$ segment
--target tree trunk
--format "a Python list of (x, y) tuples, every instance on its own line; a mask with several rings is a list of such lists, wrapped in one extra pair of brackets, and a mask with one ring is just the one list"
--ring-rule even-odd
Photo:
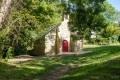
[(2, 21), (3, 23), (6, 16), (8, 13), (10, 5), (12, 1), (13, 0), (2, 0), (0, 8), (0, 28), (2, 28)]

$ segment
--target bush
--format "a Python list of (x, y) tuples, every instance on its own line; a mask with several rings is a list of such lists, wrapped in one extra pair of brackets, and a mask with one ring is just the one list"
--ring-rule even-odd
[(96, 43), (96, 38), (91, 38), (89, 41), (89, 43), (94, 44)]
[(96, 44), (108, 44), (109, 43), (109, 39), (108, 38), (104, 38), (100, 36), (96, 37), (98, 38), (91, 38), (89, 41), (89, 43)]
[[(6, 29), (4, 29), (0, 31), (0, 58), (6, 57), (6, 53), (8, 48), (9, 48), (10, 40), (8, 36), (8, 33)], [(5, 55), (5, 56), (4, 57), (4, 55)]]
[(112, 43), (117, 43), (118, 42), (118, 38), (120, 38), (116, 35), (113, 35), (113, 36), (109, 38), (109, 42)]
[(119, 40), (119, 37), (115, 35), (111, 37), (109, 37), (109, 44), (116, 43), (120, 42), (119, 41), (118, 38)]
[(23, 45), (23, 44), (19, 42), (17, 46), (15, 47), (14, 51), (15, 55), (17, 55), (26, 54), (27, 52), (27, 47)]
[(109, 44), (109, 42), (108, 38), (101, 38), (100, 42), (98, 43), (102, 45), (104, 44), (105, 45)]
[(13, 47), (9, 47), (9, 48), (6, 54), (6, 58), (12, 58), (14, 55), (14, 48)]

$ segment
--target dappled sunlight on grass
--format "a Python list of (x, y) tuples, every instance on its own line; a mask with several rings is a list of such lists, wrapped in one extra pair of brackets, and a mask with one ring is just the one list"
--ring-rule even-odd
[[(102, 63), (96, 64), (92, 64), (80, 67), (77, 68), (71, 71), (70, 72), (70, 73), (64, 76), (63, 80), (65, 79), (66, 80), (81, 80), (79, 79), (86, 80), (119, 80), (120, 78), (120, 67), (119, 62), (120, 64), (120, 58), (115, 58), (117, 59), (113, 59)], [(114, 63), (115, 62), (117, 63)], [(113, 64), (115, 65), (112, 65)]]
[(81, 63), (82, 64), (77, 64), (81, 66), (75, 68), (72, 70), (68, 72), (63, 76), (60, 78), (63, 80), (120, 80), (120, 64), (119, 66), (120, 62), (120, 46), (115, 46), (111, 45), (113, 46), (98, 46), (100, 47), (92, 46), (90, 47), (89, 45), (87, 48), (87, 46), (83, 49), (85, 50), (89, 50), (93, 51), (88, 54), (84, 54), (80, 56), (82, 57), (79, 58), (85, 57), (83, 59), (79, 60)]
[(72, 69), (65, 74), (64, 73), (62, 77), (61, 75), (61, 79), (66, 80), (81, 80), (79, 79), (86, 80), (120, 80), (120, 60), (120, 46), (116, 45), (104, 46), (90, 46), (90, 44), (87, 48), (87, 46), (84, 47), (84, 51), (89, 51), (87, 50), (93, 51), (86, 54), (76, 55), (75, 54), (71, 55), (64, 55), (48, 56), (40, 57), (35, 60), (29, 61), (23, 63), (19, 63), (13, 64), (0, 62), (0, 67), (1, 65), (0, 72), (0, 80), (30, 80), (28, 79), (32, 80), (40, 77), (44, 74), (48, 73), (51, 70), (53, 70), (58, 67), (65, 65), (70, 65), (74, 67)]
[(25, 68), (33, 69), (40, 70), (45, 70), (45, 68), (44, 67), (36, 66), (25, 66)]
[(3, 80), (12, 80), (10, 79), (14, 80), (13, 79), (17, 80), (32, 79), (37, 78), (35, 77), (40, 77), (40, 75), (44, 74), (50, 70), (55, 68), (53, 67), (56, 67), (60, 65), (59, 62), (57, 62), (49, 58), (53, 58), (51, 57), (41, 57), (41, 58), (31, 61), (30, 61), (23, 63), (16, 64), (12, 64), (6, 63), (8, 64), (4, 63), (0, 63), (1, 64), (3, 64), (3, 66), (1, 66), (0, 73), (0, 80), (2, 79)]

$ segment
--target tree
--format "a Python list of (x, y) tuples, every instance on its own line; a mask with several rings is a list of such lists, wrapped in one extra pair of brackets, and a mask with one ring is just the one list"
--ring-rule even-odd
[[(112, 24), (111, 24), (108, 26), (104, 29), (103, 28), (102, 32), (98, 35), (105, 39), (107, 39), (107, 43), (109, 39), (109, 44), (118, 42), (118, 40), (120, 33), (120, 28), (115, 26)], [(104, 42), (106, 42), (105, 40)]]
[(3, 0), (0, 0), (0, 11), (1, 9), (0, 14), (0, 29), (3, 28), (2, 22), (4, 22), (4, 18), (5, 18), (9, 10), (10, 5), (12, 1), (10, 0), (5, 0), (7, 1)]
[[(16, 55), (23, 53), (26, 53), (28, 49), (33, 49), (34, 47), (34, 45), (38, 44), (37, 41), (39, 42), (42, 41), (41, 38), (44, 33), (52, 27), (61, 22), (62, 21), (61, 16), (63, 9), (63, 7), (59, 0), (13, 0), (9, 9), (9, 12), (6, 17), (3, 23), (4, 29), (6, 30), (6, 34), (5, 36), (9, 41), (8, 46), (10, 46), (14, 48), (14, 51)], [(4, 42), (2, 40), (0, 43), (2, 43), (4, 46)], [(3, 30), (0, 31), (0, 32), (1, 33)], [(0, 35), (3, 36), (5, 35)]]
[(102, 4), (105, 6), (105, 11), (103, 12), (103, 16), (104, 16), (106, 20), (108, 25), (110, 24), (114, 24), (115, 23), (115, 19), (116, 9), (110, 4), (106, 1)]
[(86, 33), (90, 33), (92, 29), (94, 31), (99, 31), (101, 28), (106, 27), (106, 21), (103, 15), (102, 16), (102, 12), (106, 11), (105, 10), (105, 6), (103, 6), (103, 2), (106, 0), (71, 0), (71, 1), (74, 5), (76, 7), (72, 7), (75, 9), (71, 9), (74, 11), (71, 11), (70, 15), (70, 19), (69, 26), (71, 30), (71, 31), (76, 32), (79, 34), (80, 34), (82, 40), (83, 39), (84, 39), (86, 35)]
[(115, 17), (118, 27), (120, 27), (120, 11), (117, 11)]
[(103, 33), (103, 37), (108, 38), (114, 36), (112, 35), (116, 35), (117, 31), (117, 29), (115, 29), (115, 28), (112, 24), (110, 25), (107, 27), (106, 26), (106, 30), (105, 28), (102, 33)]

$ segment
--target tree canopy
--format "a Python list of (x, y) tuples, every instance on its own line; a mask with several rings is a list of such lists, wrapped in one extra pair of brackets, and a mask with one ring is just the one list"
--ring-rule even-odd
[(78, 0), (80, 1), (76, 0), (70, 0), (71, 2), (74, 6), (71, 10), (72, 10), (70, 14), (70, 20), (69, 24), (70, 28), (74, 33), (74, 31), (76, 32), (77, 30), (78, 34), (80, 34), (82, 39), (83, 38), (84, 38), (87, 33), (89, 33), (90, 35), (91, 31), (98, 31), (103, 30), (101, 29), (107, 27), (108, 24), (112, 22), (114, 22), (115, 18), (114, 16), (115, 14), (115, 9), (105, 0)]
[[(56, 25), (62, 21), (62, 16), (61, 16), (63, 12), (64, 8), (63, 4), (59, 1), (61, 0), (13, 0), (11, 5), (9, 9), (9, 12), (3, 24), (4, 30), (3, 28), (0, 32), (0, 34), (2, 34), (0, 38), (1, 38), (0, 41), (1, 45), (3, 45), (4, 46), (0, 46), (1, 48), (1, 54), (5, 54), (7, 50), (9, 47), (13, 47), (14, 49), (15, 55), (23, 53), (26, 53), (27, 49), (29, 49), (33, 48), (34, 44), (34, 42), (38, 39), (47, 31), (52, 27)], [(2, 38), (5, 37), (3, 42)]]

